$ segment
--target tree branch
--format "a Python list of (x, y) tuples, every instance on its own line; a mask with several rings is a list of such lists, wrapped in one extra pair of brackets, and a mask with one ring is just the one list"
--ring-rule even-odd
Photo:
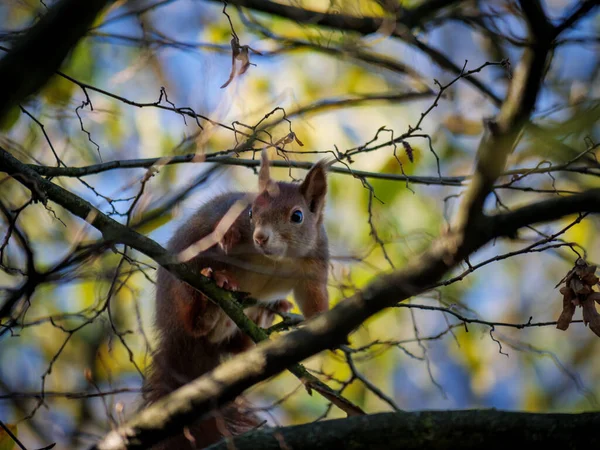
[(12, 106), (16, 105), (41, 88), (60, 66), (70, 51), (85, 34), (99, 13), (111, 0), (63, 0), (56, 3), (42, 19), (18, 41), (12, 49), (0, 62), (0, 120)]
[(539, 0), (519, 0), (520, 6), (525, 16), (531, 36), (538, 37), (550, 34), (553, 28), (548, 19)]
[[(118, 160), (81, 167), (53, 167), (30, 164), (26, 166), (43, 176), (59, 177), (63, 176), (72, 177), (79, 177), (91, 175), (117, 169), (146, 168), (165, 165), (177, 164), (201, 160), (203, 162), (252, 168), (257, 168), (260, 164), (259, 160), (246, 159), (228, 156), (212, 155), (202, 156), (191, 152), (191, 154), (152, 158), (125, 160)], [(328, 170), (332, 172), (364, 178), (383, 179), (395, 181), (408, 181), (417, 184), (433, 184), (438, 185), (461, 186), (466, 178), (458, 176), (454, 177), (447, 177), (389, 174), (356, 170), (344, 167), (334, 167)], [(273, 167), (309, 169), (314, 165), (310, 162), (286, 160), (275, 160), (270, 162)]]
[(564, 19), (564, 21), (554, 28), (554, 33), (556, 37), (561, 33), (567, 29), (571, 27), (578, 21), (585, 16), (595, 8), (599, 6), (598, 1), (596, 0), (584, 0), (573, 13)]
[[(27, 166), (39, 174), (46, 177), (83, 177), (113, 170), (158, 167), (169, 165), (193, 162), (199, 162), (199, 154), (195, 153), (161, 157), (109, 161), (88, 166), (70, 167), (56, 167), (28, 164)], [(428, 185), (464, 186), (467, 181), (471, 179), (473, 175), (453, 176), (424, 176), (374, 172), (357, 170), (345, 167), (331, 166), (329, 172), (369, 179), (377, 179)], [(544, 167), (537, 167), (508, 170), (500, 174), (500, 177), (520, 175), (544, 174), (562, 171), (566, 172), (600, 176), (599, 168), (582, 165), (574, 165), (575, 159), (565, 163)], [(259, 160), (246, 159), (228, 156), (221, 156), (221, 152), (217, 154), (205, 154), (202, 162), (253, 168), (257, 168), (260, 164)], [(269, 163), (274, 167), (293, 168), (309, 170), (314, 164), (308, 162), (285, 160), (274, 160)]]
[[(508, 95), (496, 117), (488, 122), (488, 126), (478, 148), (475, 171), (472, 183), (465, 197), (464, 204), (459, 214), (458, 225), (466, 230), (471, 226), (476, 225), (477, 217), (481, 215), (484, 201), (487, 196), (491, 191), (495, 182), (504, 170), (508, 156), (517, 144), (524, 126), (528, 120), (535, 107), (537, 97), (543, 81), (552, 42), (540, 33), (545, 31), (537, 29), (530, 29), (530, 34), (533, 40), (532, 44), (525, 49), (510, 85)], [(544, 22), (541, 18), (532, 16), (539, 14), (545, 16), (541, 8), (530, 7), (526, 8), (529, 21)]]
[(461, 410), (457, 411), (436, 411), (405, 413), (384, 413), (273, 429), (261, 430), (222, 441), (207, 448), (207, 450), (225, 450), (233, 448), (237, 450), (265, 450), (298, 449), (325, 450), (340, 447), (340, 443), (352, 443), (353, 450), (401, 450), (409, 448), (462, 449), (508, 449), (517, 442), (525, 447), (590, 448), (600, 443), (600, 434), (596, 431), (600, 423), (600, 413), (562, 414), (547, 414), (484, 410)]

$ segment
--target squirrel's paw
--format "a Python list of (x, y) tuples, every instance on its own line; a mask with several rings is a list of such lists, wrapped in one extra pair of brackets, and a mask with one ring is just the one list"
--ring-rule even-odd
[(275, 313), (262, 305), (255, 305), (245, 310), (245, 314), (254, 322), (260, 327), (265, 328), (269, 327), (272, 323), (275, 315)]
[(286, 300), (277, 300), (277, 301), (264, 305), (259, 304), (251, 307), (246, 310), (246, 315), (258, 325), (263, 328), (267, 328), (271, 326), (276, 314), (279, 313), (287, 313), (293, 308), (293, 304)]
[(213, 279), (218, 286), (224, 289), (232, 291), (237, 291), (239, 287), (238, 286), (237, 282), (229, 272), (225, 270), (218, 270), (214, 271), (211, 267), (206, 267), (201, 270), (201, 274), (209, 278)]
[(270, 309), (271, 309), (278, 313), (287, 313), (293, 309), (293, 304), (290, 302), (286, 300), (277, 300), (270, 305)]
[[(230, 338), (235, 332), (237, 328), (234, 322), (217, 306), (209, 302), (210, 304), (215, 306), (213, 313), (211, 318), (201, 318), (206, 322), (212, 322), (206, 328), (211, 330), (207, 333), (210, 341), (216, 343), (224, 341)], [(227, 290), (234, 291), (238, 291), (238, 286), (237, 282), (231, 274), (225, 270), (214, 270), (210, 267), (205, 267), (199, 272), (203, 275), (214, 280), (217, 285), (222, 288)]]
[(241, 241), (242, 237), (241, 231), (239, 229), (236, 225), (232, 225), (227, 231), (219, 242), (218, 244), (227, 255), (233, 248), (235, 246)]

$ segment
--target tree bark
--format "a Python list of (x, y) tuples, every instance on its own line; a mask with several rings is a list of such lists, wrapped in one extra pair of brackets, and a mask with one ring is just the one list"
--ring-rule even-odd
[(229, 439), (211, 446), (206, 450), (227, 450), (233, 448), (237, 450), (267, 450), (296, 449), (327, 450), (337, 448), (350, 448), (354, 450), (401, 450), (418, 448), (435, 449), (506, 449), (517, 445), (527, 448), (596, 448), (600, 443), (600, 413), (564, 414), (546, 414), (484, 410), (464, 410), (460, 411), (431, 411), (407, 413), (383, 413), (259, 431)]

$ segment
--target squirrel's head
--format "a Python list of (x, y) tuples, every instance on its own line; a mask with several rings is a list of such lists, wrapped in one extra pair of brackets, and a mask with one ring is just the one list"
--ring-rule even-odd
[(313, 250), (316, 245), (323, 219), (323, 213), (327, 188), (326, 173), (328, 164), (323, 160), (316, 163), (308, 173), (302, 183), (294, 183), (276, 182), (270, 178), (269, 162), (266, 150), (262, 150), (261, 163), (259, 174), (258, 193), (249, 210), (250, 219), (253, 226), (253, 239), (255, 248), (264, 255), (273, 259), (292, 258), (303, 257)]

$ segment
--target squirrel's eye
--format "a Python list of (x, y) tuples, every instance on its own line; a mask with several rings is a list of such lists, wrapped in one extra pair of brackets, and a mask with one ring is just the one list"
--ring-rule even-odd
[(303, 219), (303, 214), (301, 210), (296, 210), (292, 212), (291, 217), (291, 221), (298, 224), (302, 223)]
[(248, 215), (251, 220), (252, 218), (252, 209), (249, 209)]

